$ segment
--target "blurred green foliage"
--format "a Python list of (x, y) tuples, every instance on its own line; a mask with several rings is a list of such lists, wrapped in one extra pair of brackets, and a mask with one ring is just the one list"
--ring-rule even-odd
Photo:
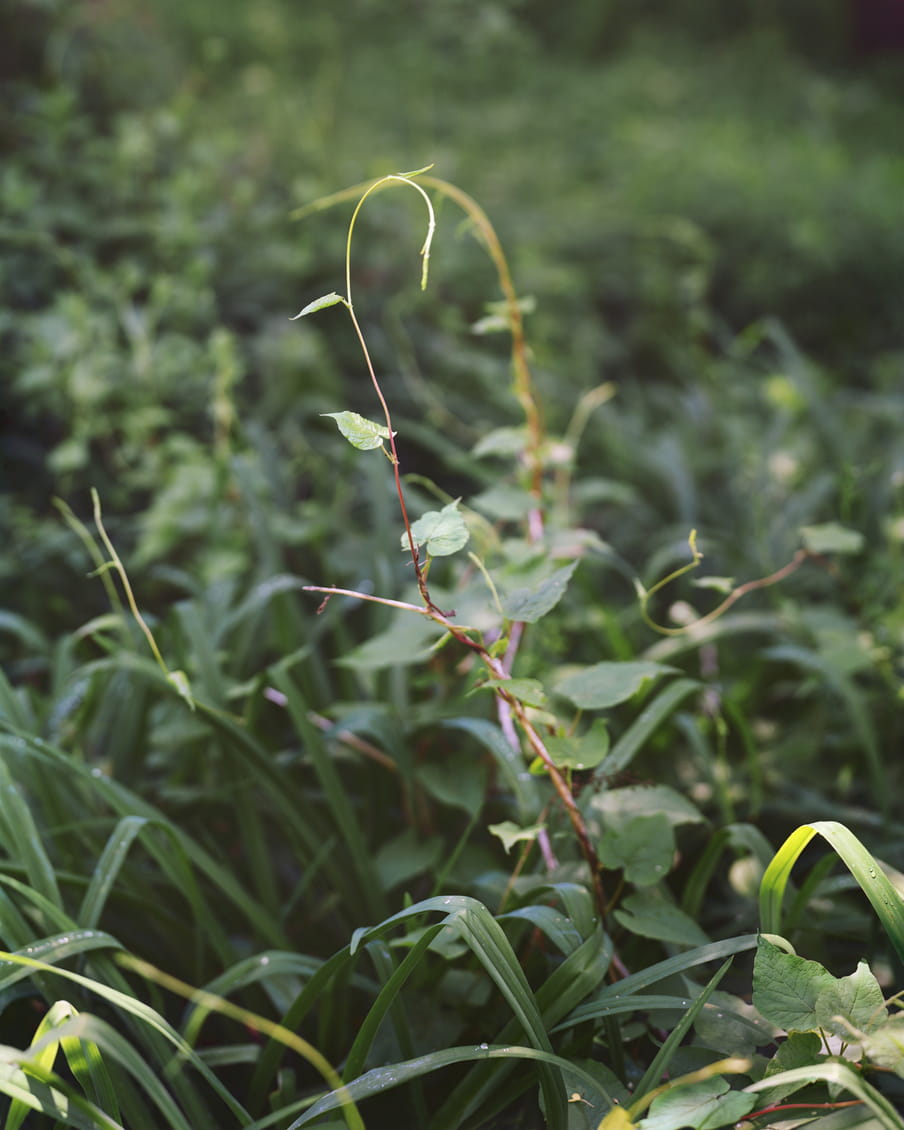
[[(858, 53), (847, 4), (572, 3), (566, 12), (531, 0), (351, 0), (347, 3), (5, 0), (0, 38), (0, 624), (2, 761), (14, 784), (0, 818), (4, 855), (3, 934), (8, 947), (102, 922), (119, 943), (198, 985), (227, 975), (254, 1007), (297, 1020), (337, 1063), (404, 953), (413, 952), (412, 1001), (431, 1021), (416, 1031), (398, 1014), (351, 1063), (384, 1062), (457, 1041), (514, 1040), (479, 954), (448, 933), (368, 941), (366, 976), (345, 949), (353, 932), (447, 888), (480, 899), (504, 917), (549, 1031), (601, 983), (611, 955), (592, 915), (564, 820), (550, 826), (562, 863), (553, 891), (543, 869), (517, 871), (488, 824), (531, 846), (541, 817), (535, 781), (516, 769), (469, 662), (387, 608), (334, 598), (321, 617), (302, 583), (330, 584), (410, 598), (395, 497), (382, 456), (351, 452), (324, 413), (375, 413), (373, 391), (342, 309), (290, 323), (307, 301), (340, 287), (348, 206), (307, 208), (343, 186), (430, 162), (484, 205), (512, 259), (549, 439), (550, 555), (582, 562), (554, 614), (528, 632), (517, 673), (524, 687), (565, 682), (576, 666), (654, 661), (675, 667), (673, 688), (617, 703), (604, 732), (629, 778), (595, 783), (601, 798), (654, 782), (678, 818), (645, 812), (601, 839), (631, 888), (617, 933), (638, 975), (695, 931), (719, 940), (756, 928), (753, 891), (770, 847), (802, 818), (842, 817), (889, 860), (901, 860), (901, 837), (887, 818), (900, 782), (904, 526), (904, 254), (901, 62)], [(416, 514), (463, 496), (476, 546), (518, 590), (548, 567), (512, 531), (525, 512), (507, 341), (480, 328), (499, 288), (471, 229), (443, 202), (427, 292), (416, 287), (421, 218), (414, 202), (387, 192), (362, 215), (353, 262), (356, 305), (393, 412)], [(864, 549), (812, 563), (696, 636), (657, 640), (643, 623), (632, 578), (649, 586), (688, 560), (687, 533), (696, 527), (715, 586), (768, 575), (792, 558), (804, 527), (829, 523), (858, 532)], [(822, 961), (857, 959), (871, 924), (845, 883), (815, 870), (796, 909), (796, 937)], [(167, 661), (187, 677), (200, 707), (191, 713), (154, 666), (88, 550), (92, 486)], [(654, 1013), (574, 1029), (556, 1045), (577, 1065), (605, 1046), (623, 1082), (644, 1078), (665, 1022)], [(254, 1048), (218, 1052), (262, 1118), (268, 1086), (289, 1108), (295, 1079)], [(486, 616), (487, 593), (473, 571), (439, 562), (431, 581), (465, 615)], [(719, 598), (685, 578), (652, 601), (654, 619), (705, 612)], [(465, 1078), (488, 1118), (520, 1093), (510, 1082), (494, 1092), (481, 1065)], [(472, 1100), (453, 1081), (435, 1125), (452, 1125)], [(283, 954), (262, 990), (246, 963), (264, 947)], [(26, 989), (0, 1020), (20, 1035)], [(611, 814), (588, 786), (584, 804), (593, 821)], [(698, 1046), (679, 1049), (675, 1070), (702, 1063)], [(686, 978), (668, 991), (697, 1000), (704, 986)], [(119, 973), (97, 964), (91, 974), (112, 985)], [(656, 866), (672, 872), (650, 892)]]

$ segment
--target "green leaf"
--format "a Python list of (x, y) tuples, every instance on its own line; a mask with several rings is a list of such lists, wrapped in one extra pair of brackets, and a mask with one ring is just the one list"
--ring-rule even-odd
[(732, 1125), (754, 1108), (756, 1101), (753, 1096), (740, 1091), (732, 1091), (728, 1082), (720, 1077), (684, 1085), (671, 1087), (653, 1101), (649, 1116), (637, 1124), (640, 1130), (680, 1130), (684, 1127), (692, 1127), (696, 1130), (715, 1130), (720, 1127)]
[(609, 869), (623, 868), (626, 880), (642, 887), (654, 884), (661, 880), (670, 869), (675, 849), (675, 839), (671, 824), (663, 815), (655, 815), (635, 817), (623, 823), (605, 826), (599, 846), (599, 854), (604, 866)]
[(803, 527), (800, 532), (805, 548), (810, 552), (816, 554), (828, 554), (851, 555), (859, 553), (863, 549), (864, 539), (862, 534), (833, 522), (825, 524)]
[(349, 411), (334, 413), (324, 413), (320, 415), (334, 419), (340, 432), (354, 448), (361, 450), (371, 450), (382, 447), (384, 440), (390, 439), (390, 433), (388, 428), (365, 418), (357, 413)]
[(622, 824), (641, 816), (659, 815), (665, 817), (672, 826), (703, 822), (704, 818), (695, 805), (669, 786), (665, 785), (631, 786), (608, 790), (593, 797), (590, 808), (602, 817), (604, 824), (615, 822)]
[(763, 876), (760, 889), (760, 915), (762, 932), (772, 934), (781, 934), (781, 912), (784, 895), (791, 872), (800, 854), (815, 835), (819, 834), (830, 844), (848, 868), (868, 898), (900, 958), (904, 961), (904, 900), (885, 874), (878, 862), (846, 826), (836, 821), (818, 821), (798, 827), (778, 850)]
[(851, 1036), (850, 1027), (867, 1033), (879, 1027), (887, 1020), (888, 1014), (881, 987), (867, 964), (861, 960), (854, 973), (844, 978), (836, 979), (820, 993), (816, 1003), (816, 1011), (819, 1027), (849, 1041)]
[(419, 766), (417, 770), (417, 779), (432, 796), (444, 804), (461, 809), (470, 814), (476, 813), (481, 808), (485, 798), (488, 772), (484, 764), (471, 762), (462, 764), (460, 760), (453, 764), (443, 764), (429, 763)]
[[(429, 511), (412, 525), (411, 530), (415, 542), (418, 547), (425, 546), (428, 554), (434, 557), (451, 555), (465, 546), (470, 538), (468, 527), (458, 509), (459, 499), (447, 505), (440, 511)], [(406, 551), (409, 547), (407, 533), (403, 533), (400, 539), (401, 548)]]
[(425, 616), (401, 610), (388, 628), (335, 661), (337, 665), (358, 670), (376, 670), (413, 664), (422, 661), (430, 655), (434, 644), (444, 633), (443, 629)]
[(492, 679), (480, 684), (474, 691), (502, 688), (514, 698), (528, 706), (538, 708), (542, 707), (546, 704), (547, 696), (542, 684), (536, 679), (517, 678), (513, 679)]
[(569, 699), (580, 709), (607, 709), (632, 698), (646, 682), (674, 672), (674, 668), (648, 661), (607, 662), (602, 662), (566, 677), (557, 685), (556, 690)]
[(507, 854), (516, 843), (528, 841), (532, 842), (545, 827), (544, 823), (537, 823), (523, 828), (511, 821), (506, 821), (489, 825), (488, 831), (502, 841)]
[(820, 1027), (817, 1009), (817, 1002), (822, 992), (833, 985), (835, 978), (820, 963), (787, 953), (761, 936), (758, 943), (754, 965), (752, 1002), (763, 1017), (788, 1032), (816, 1031)]
[(388, 890), (428, 870), (437, 863), (443, 843), (439, 837), (431, 837), (426, 840), (420, 840), (414, 828), (407, 828), (404, 832), (381, 847), (375, 856), (375, 866), (384, 889)]
[(776, 1034), (775, 1027), (759, 1015), (755, 1008), (741, 998), (726, 992), (713, 992), (706, 1008), (702, 1010), (695, 1023), (696, 1043), (725, 1055), (751, 1057), (755, 1055), (756, 1049), (772, 1042)]
[(309, 303), (296, 315), (291, 317), (290, 320), (296, 320), (325, 308), (338, 304), (348, 305), (346, 299), (342, 296), (335, 292), (331, 292), (322, 296)]
[(546, 747), (557, 767), (561, 769), (586, 770), (593, 769), (603, 761), (609, 751), (609, 736), (604, 719), (596, 719), (590, 729), (584, 735), (568, 737), (550, 737), (545, 740)]
[[(794, 1032), (779, 1044), (777, 1051), (766, 1067), (765, 1078), (788, 1071), (815, 1065), (825, 1059), (822, 1040), (819, 1034)], [(785, 1084), (784, 1086), (778, 1085), (762, 1093), (760, 1106), (770, 1106), (778, 1103), (799, 1088), (793, 1084)]]
[(873, 1062), (892, 1071), (899, 1076), (904, 1077), (904, 1014), (898, 1014), (876, 1031), (868, 1035), (862, 1042), (864, 1053)]
[(470, 499), (470, 506), (494, 520), (516, 521), (525, 517), (529, 511), (537, 506), (537, 498), (529, 492), (515, 487), (501, 485), (495, 485)]
[(574, 561), (533, 586), (517, 589), (503, 598), (502, 605), (505, 616), (510, 620), (531, 623), (535, 623), (555, 607), (561, 599), (579, 562)]
[(706, 944), (709, 939), (696, 922), (677, 907), (661, 898), (645, 892), (636, 892), (624, 899), (620, 908), (614, 912), (616, 919), (631, 933), (669, 943), (697, 946)]

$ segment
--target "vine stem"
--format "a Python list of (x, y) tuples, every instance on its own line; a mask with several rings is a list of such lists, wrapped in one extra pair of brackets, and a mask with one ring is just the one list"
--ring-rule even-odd
[(349, 223), (346, 248), (346, 303), (365, 361), (371, 381), (383, 411), (387, 429), (396, 491), (419, 592), (426, 607), (431, 612), (439, 612), (429, 594), (425, 571), (420, 561), (419, 549), (413, 534), (401, 480), (400, 463), (390, 409), (376, 374), (365, 338), (356, 314), (352, 298), (351, 271), (351, 249), (355, 225), (359, 214), (368, 197), (387, 183), (394, 182), (408, 185), (420, 194), (426, 205), (428, 213), (428, 232), (421, 250), (423, 265), (421, 283), (422, 289), (426, 286), (430, 247), (436, 227), (435, 214), (429, 197), (421, 186), (405, 175), (393, 174), (374, 182), (360, 198)]
[[(407, 511), (390, 408), (378, 380), (353, 303), (351, 279), (351, 250), (355, 226), (363, 205), (372, 194), (391, 183), (400, 183), (415, 189), (423, 199), (428, 213), (428, 231), (420, 253), (423, 259), (421, 286), (426, 287), (430, 249), (436, 225), (433, 205), (423, 187), (412, 179), (428, 171), (423, 169), (411, 174), (391, 174), (368, 185), (360, 196), (349, 224), (346, 246), (346, 304), (385, 420), (396, 491), (423, 607), (339, 588), (310, 586), (305, 589), (323, 593), (328, 601), (330, 595), (348, 595), (421, 613), (443, 627), (457, 642), (475, 652), (494, 679), (508, 681), (525, 625), (513, 623), (509, 645), (502, 661), (492, 655), (481, 641), (472, 637), (464, 626), (456, 625), (432, 600)], [(505, 255), (489, 218), (475, 200), (452, 184), (435, 177), (422, 177), (422, 181), (454, 200), (473, 221), (494, 264), (506, 302), (512, 341), (513, 387), (524, 416), (528, 435), (525, 453), (534, 505), (528, 515), (528, 537), (532, 542), (542, 538), (544, 530), (542, 511), (542, 421), (532, 387), (521, 311)], [(541, 759), (555, 790), (565, 808), (583, 856), (589, 868), (594, 901), (601, 919), (605, 920), (607, 905), (602, 880), (602, 868), (585, 822), (569, 786), (527, 714), (526, 706), (501, 686), (496, 691), (499, 702), (515, 720), (535, 756)], [(330, 204), (348, 195), (344, 192), (328, 199)], [(555, 862), (550, 850), (546, 862)], [(504, 726), (507, 737), (512, 732)]]

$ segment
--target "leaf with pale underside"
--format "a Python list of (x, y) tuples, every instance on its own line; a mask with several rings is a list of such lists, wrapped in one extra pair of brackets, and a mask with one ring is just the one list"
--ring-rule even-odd
[(300, 318), (337, 304), (347, 305), (347, 300), (337, 293), (332, 292), (316, 299), (306, 305), (298, 314), (291, 317), (290, 320), (296, 320)]
[(352, 446), (359, 450), (371, 450), (382, 447), (384, 441), (390, 438), (390, 433), (388, 428), (351, 411), (321, 414), (334, 419), (340, 432), (349, 442)]

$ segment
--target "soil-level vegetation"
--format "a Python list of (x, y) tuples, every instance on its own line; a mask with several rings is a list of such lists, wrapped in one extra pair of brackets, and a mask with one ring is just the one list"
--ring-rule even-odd
[(904, 843), (898, 818), (904, 660), (904, 159), (900, 145), (904, 74), (881, 4), (724, 5), (713, 0), (637, 6), (577, 2), (564, 14), (529, 0), (321, 4), (8, 0), (0, 16), (0, 388), (0, 948), (0, 1106), (5, 1128), (410, 1127), (420, 1130), (712, 1130), (735, 1125), (904, 1130)]

